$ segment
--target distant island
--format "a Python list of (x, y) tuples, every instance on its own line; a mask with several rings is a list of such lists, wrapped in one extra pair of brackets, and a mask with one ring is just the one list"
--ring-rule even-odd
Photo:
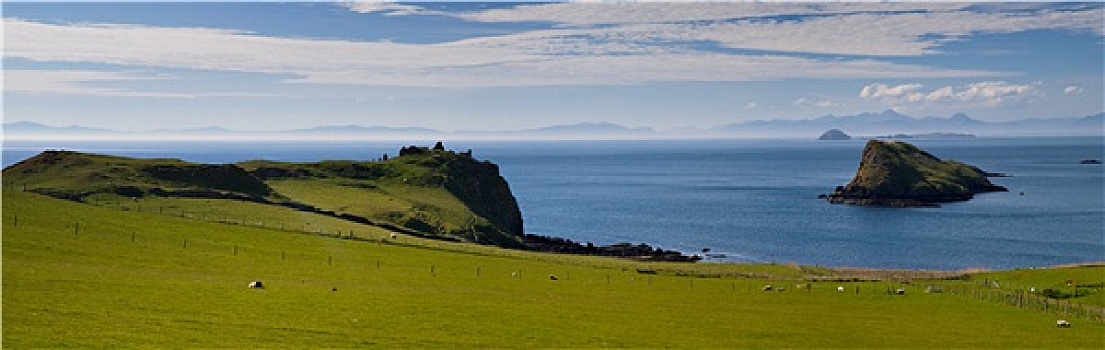
[(851, 140), (852, 138), (851, 136), (838, 129), (829, 129), (820, 136), (819, 136), (818, 140)]
[(943, 132), (935, 132), (931, 133), (923, 133), (909, 134), (903, 133), (870, 137), (865, 137), (863, 138), (876, 139), (947, 139), (970, 138), (975, 138), (977, 135), (965, 133)]
[(978, 193), (1008, 190), (990, 182), (987, 177), (1000, 175), (983, 171), (977, 167), (950, 160), (942, 160), (911, 144), (899, 141), (869, 140), (863, 151), (859, 167), (853, 179), (846, 186), (839, 186), (829, 195), (820, 196), (832, 203), (875, 206), (911, 207), (937, 206), (937, 203), (968, 200)]

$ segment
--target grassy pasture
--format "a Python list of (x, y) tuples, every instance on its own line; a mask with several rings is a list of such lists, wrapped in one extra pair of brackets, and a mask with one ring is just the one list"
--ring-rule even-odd
[[(400, 244), (347, 240), (274, 228), (275, 223), (307, 221), (323, 226), (323, 217), (236, 202), (161, 199), (161, 205), (257, 216), (265, 227), (225, 224), (144, 209), (140, 211), (75, 203), (16, 191), (3, 191), (3, 345), (9, 347), (735, 347), (1009, 347), (1101, 348), (1105, 324), (1075, 320), (1071, 330), (1054, 327), (1056, 316), (947, 294), (886, 295), (883, 290), (900, 286), (892, 283), (813, 283), (807, 290), (799, 269), (781, 265), (645, 264), (621, 260), (508, 251), (495, 248), (409, 239)], [(675, 276), (674, 272), (704, 275), (769, 275), (774, 278), (702, 278)], [(263, 280), (269, 288), (255, 291), (245, 286), (250, 280)], [(384, 235), (364, 226), (348, 227), (359, 234)], [(639, 275), (634, 268), (659, 268), (658, 275)], [(786, 292), (761, 292), (764, 284), (788, 288)], [(846, 285), (847, 292), (836, 292), (837, 285)]]

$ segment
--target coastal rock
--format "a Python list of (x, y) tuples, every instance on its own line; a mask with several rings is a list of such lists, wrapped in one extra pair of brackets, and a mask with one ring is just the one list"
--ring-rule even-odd
[(821, 140), (851, 140), (852, 138), (851, 136), (838, 129), (830, 129), (822, 134), (818, 139)]
[(827, 196), (827, 200), (832, 203), (860, 205), (905, 207), (912, 206), (935, 206), (939, 203), (968, 200), (978, 193), (1008, 190), (1004, 187), (992, 184), (987, 178), (989, 174), (976, 167), (950, 160), (942, 160), (911, 144), (899, 141), (870, 140), (863, 151), (859, 167), (853, 179), (847, 185), (837, 187), (833, 193)]

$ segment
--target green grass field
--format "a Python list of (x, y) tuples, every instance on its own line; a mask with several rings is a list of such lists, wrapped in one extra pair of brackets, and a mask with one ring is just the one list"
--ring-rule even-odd
[[(67, 347), (754, 347), (966, 347), (1095, 348), (1105, 347), (1105, 324), (947, 293), (925, 294), (917, 281), (906, 295), (887, 295), (882, 291), (902, 285), (876, 282), (852, 283), (824, 282), (807, 285), (800, 276), (820, 271), (781, 265), (651, 264), (612, 259), (523, 252), (465, 244), (451, 244), (405, 237), (392, 241), (376, 228), (334, 221), (324, 217), (238, 202), (160, 199), (139, 211), (118, 206), (81, 204), (7, 189), (3, 194), (3, 346), (14, 348)], [(1020, 270), (994, 273), (998, 280), (1033, 282), (1073, 279), (1062, 270)], [(293, 224), (305, 222), (353, 231), (374, 239), (362, 241), (302, 232)], [(205, 208), (211, 216), (254, 216), (264, 224), (229, 224), (187, 215), (198, 213)], [(1080, 285), (1105, 281), (1101, 267), (1077, 271)], [(966, 281), (939, 282), (951, 287), (977, 285), (981, 274)], [(676, 275), (761, 276), (752, 278), (696, 278)], [(1073, 329), (1055, 328), (1057, 318), (1071, 319)], [(245, 288), (252, 280), (261, 280), (269, 287), (263, 290)], [(786, 292), (761, 292), (765, 284), (788, 288)], [(636, 268), (657, 268), (657, 275), (638, 275)], [(164, 207), (191, 208), (182, 216)]]

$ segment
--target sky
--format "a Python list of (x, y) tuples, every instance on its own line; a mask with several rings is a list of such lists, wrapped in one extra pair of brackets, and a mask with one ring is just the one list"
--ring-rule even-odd
[(599, 121), (661, 130), (709, 127), (754, 120), (800, 119), (891, 110), (914, 116), (949, 116), (960, 112), (985, 121), (1082, 116), (1103, 112), (1105, 4), (1099, 3), (702, 3), (570, 3), (200, 2), (55, 3), (3, 1), (3, 121), (28, 121), (56, 126), (77, 125), (126, 131), (210, 127), (257, 131), (297, 129), (323, 125), (422, 127), (444, 130), (511, 130)]

